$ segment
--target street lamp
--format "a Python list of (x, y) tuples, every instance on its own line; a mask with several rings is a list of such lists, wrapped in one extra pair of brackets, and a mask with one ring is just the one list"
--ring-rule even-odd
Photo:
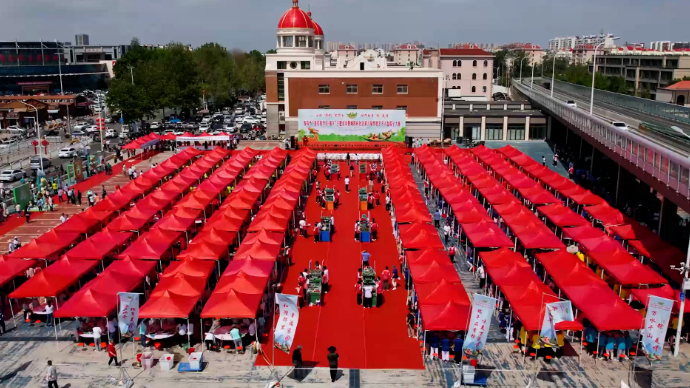
[[(61, 66), (62, 58), (64, 58), (64, 46), (61, 47), (58, 43), (55, 39), (56, 47), (63, 49), (62, 50), (58, 50), (58, 55), (63, 57), (59, 58), (58, 63), (59, 70), (60, 90), (60, 94), (64, 96), (64, 90), (62, 77)], [(71, 133), (71, 124), (69, 108), (69, 103), (66, 107), (67, 119), (67, 129), (65, 132), (66, 134), (68, 129)], [(75, 105), (76, 103), (76, 98), (75, 100)]]
[(530, 88), (533, 89), (533, 85), (534, 73), (534, 66), (532, 66), (532, 70), (531, 79)]
[(552, 66), (552, 75), (551, 86), (550, 84), (551, 91), (550, 95), (553, 99), (554, 93), (555, 84), (554, 86), (555, 79), (555, 68), (556, 52), (554, 52), (554, 54)]
[(36, 114), (35, 122), (35, 126), (37, 134), (39, 144), (38, 147), (38, 153), (40, 165), (40, 169), (43, 173), (44, 166), (43, 168), (43, 159), (41, 153), (40, 140), (41, 142), (40, 131), (39, 122), (38, 109), (33, 105), (32, 105), (20, 100), (18, 100), (20, 103), (26, 106), (33, 108)]
[[(596, 56), (597, 50), (600, 46), (604, 45), (605, 41), (600, 43), (595, 47), (594, 52), (593, 58), (592, 75), (592, 84), (590, 102), (590, 115), (594, 114), (593, 113), (593, 109), (594, 89), (595, 82), (596, 68)], [(612, 40), (616, 40), (620, 38), (616, 37)]]
[(528, 57), (523, 57), (520, 62), (520, 75), (519, 82), (522, 83), (522, 64), (525, 58), (526, 60), (527, 58)]

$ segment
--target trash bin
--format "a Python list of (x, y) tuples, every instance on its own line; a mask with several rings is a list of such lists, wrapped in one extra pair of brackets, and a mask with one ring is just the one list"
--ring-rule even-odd
[(142, 366), (144, 369), (148, 369), (152, 368), (154, 357), (153, 359), (154, 353), (152, 352), (144, 352), (141, 360)]
[(159, 360), (161, 370), (165, 371), (170, 370), (173, 368), (174, 362), (174, 354), (163, 354)]
[(203, 352), (194, 352), (189, 355), (189, 360), (188, 358), (190, 369), (195, 370), (200, 370), (203, 362)]

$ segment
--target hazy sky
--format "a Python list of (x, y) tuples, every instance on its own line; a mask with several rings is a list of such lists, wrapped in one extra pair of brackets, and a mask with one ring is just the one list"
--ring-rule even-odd
[[(326, 41), (384, 42), (401, 43), (418, 40), (430, 45), (464, 42), (490, 43), (529, 42), (545, 45), (550, 38), (557, 36), (597, 34), (602, 29), (620, 36), (622, 42), (647, 42), (658, 40), (685, 41), (690, 40), (687, 28), (687, 17), (690, 13), (690, 1), (683, 0), (310, 0), (302, 0), (299, 5), (304, 9), (311, 8), (314, 19), (323, 27)], [(142, 43), (159, 44), (177, 41), (197, 46), (212, 40), (231, 48), (267, 50), (275, 46), (275, 32), (279, 18), (291, 5), (291, 0), (44, 0), (19, 1), (6, 0), (1, 7), (0, 40), (50, 40), (73, 41), (76, 33), (88, 33), (92, 44), (125, 44), (135, 35)]]

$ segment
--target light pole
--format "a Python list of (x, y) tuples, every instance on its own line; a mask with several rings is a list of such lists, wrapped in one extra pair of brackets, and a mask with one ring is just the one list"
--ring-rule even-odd
[(41, 141), (40, 132), (39, 119), (38, 112), (37, 108), (33, 105), (32, 105), (20, 100), (18, 100), (20, 103), (26, 106), (33, 108), (36, 114), (35, 123), (36, 133), (37, 131), (38, 142), (37, 149), (38, 147), (38, 152), (40, 167), (41, 172), (43, 172), (43, 161), (41, 149)]
[(553, 99), (554, 93), (555, 84), (554, 86), (555, 77), (555, 67), (556, 53), (554, 52), (553, 62), (552, 67), (552, 75), (551, 86), (550, 84), (551, 91), (550, 95)]
[(534, 73), (534, 66), (532, 66), (532, 70), (531, 79), (530, 88), (533, 89), (533, 85)]
[[(679, 270), (683, 276), (683, 283), (681, 284), (680, 297), (680, 304), (678, 320), (678, 325), (676, 330), (676, 334), (674, 347), (673, 351), (674, 357), (677, 357), (679, 352), (681, 333), (685, 304), (685, 298), (686, 286), (688, 283), (689, 278), (688, 276), (690, 268), (690, 251), (689, 249), (686, 255), (686, 262), (681, 264), (679, 269), (674, 266), (670, 266), (673, 269)], [(690, 249), (690, 242), (689, 247)]]
[(519, 82), (522, 83), (522, 64), (525, 59), (527, 59), (527, 57), (523, 57), (520, 62), (520, 73)]
[[(57, 47), (62, 49), (62, 51), (58, 50), (59, 59), (58, 62), (59, 71), (60, 89), (60, 94), (64, 96), (64, 90), (62, 77), (61, 66), (62, 58), (64, 58), (64, 46), (60, 47), (57, 41), (58, 40), (55, 40), (56, 46)], [(71, 133), (71, 123), (69, 109), (69, 103), (66, 107), (67, 119), (67, 128), (65, 132), (66, 134), (68, 129)], [(75, 100), (75, 105), (76, 103), (76, 98)]]
[[(594, 89), (595, 84), (596, 68), (596, 56), (597, 50), (600, 46), (604, 45), (605, 42), (601, 42), (595, 47), (593, 56), (592, 77), (592, 84), (590, 102), (590, 115), (594, 114), (593, 113), (593, 109)], [(619, 38), (615, 37), (617, 38), (613, 38), (613, 40), (617, 40)]]

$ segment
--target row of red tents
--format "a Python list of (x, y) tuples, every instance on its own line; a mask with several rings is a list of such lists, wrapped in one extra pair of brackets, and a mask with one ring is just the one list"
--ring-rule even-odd
[(216, 135), (212, 135), (206, 132), (196, 135), (189, 132), (184, 132), (183, 134), (178, 136), (173, 133), (169, 133), (162, 135), (151, 133), (145, 136), (136, 139), (123, 146), (122, 149), (141, 149), (146, 148), (162, 140), (175, 140), (179, 137), (188, 138), (198, 138), (203, 140), (208, 139), (215, 139), (213, 138), (225, 139), (231, 135), (222, 131)]
[[(482, 205), (470, 192), (467, 187), (460, 184), (455, 176), (434, 151), (426, 147), (415, 149), (415, 153), (434, 189), (438, 189), (455, 214), (464, 232), (476, 248), (500, 248), (497, 250), (480, 252), (479, 256), (484, 264), (488, 275), (499, 288), (512, 307), (514, 313), (522, 323), (526, 330), (537, 330), (541, 327), (540, 314), (544, 304), (559, 300), (552, 290), (543, 284), (521, 255), (507, 248), (514, 244), (491, 219)], [(470, 155), (451, 151), (458, 169), (468, 172), (469, 176), (464, 176), (471, 182), (485, 182), (493, 178), (487, 175), (485, 169), (481, 168)], [(480, 237), (483, 233), (497, 240), (488, 244)], [(469, 210), (476, 214), (476, 219), (463, 219)], [(575, 323), (571, 326), (563, 327), (569, 329), (578, 329), (582, 326)], [(462, 221), (476, 221), (466, 224)]]
[(392, 204), (399, 227), (399, 237), (405, 252), (406, 259), (412, 278), (424, 330), (454, 331), (467, 330), (469, 322), (468, 318), (471, 310), (471, 303), (456, 271), (435, 228), (429, 224), (431, 220), (425, 203), (417, 187), (412, 174), (401, 153), (393, 147), (383, 149), (382, 155), (387, 180), (390, 190)]
[[(89, 216), (107, 213), (110, 217), (116, 212), (129, 207), (131, 202), (138, 196), (154, 187), (164, 178), (199, 154), (195, 149), (175, 155), (165, 163), (151, 169), (101, 201), (91, 208), (70, 218), (65, 222), (9, 255), (4, 267), (0, 262), (0, 273), (6, 280), (11, 280), (33, 265), (36, 261), (24, 259), (55, 259), (70, 246), (90, 232), (107, 223), (110, 219), (106, 218), (95, 224)], [(114, 232), (106, 228), (91, 236), (68, 251), (58, 263), (63, 264), (49, 266), (46, 270), (39, 272), (13, 292), (9, 297), (16, 298), (47, 296), (56, 296), (75, 283), (86, 273), (93, 269), (101, 260), (130, 239), (133, 234)]]
[[(185, 249), (178, 257), (184, 259), (173, 263), (174, 265), (169, 266), (162, 275), (160, 283), (154, 289), (149, 299), (142, 307), (140, 311), (140, 316), (145, 318), (149, 317), (156, 318), (177, 318), (188, 317), (191, 312), (202, 297), (203, 293), (217, 260), (228, 255), (220, 255), (216, 258), (211, 257), (210, 260), (203, 260), (189, 255)], [(232, 202), (238, 193), (242, 192), (241, 186), (249, 180), (248, 175), (253, 171), (268, 166), (275, 171), (282, 162), (282, 158), (273, 159), (274, 154), (280, 151), (272, 150), (243, 176), (243, 180), (234, 188), (232, 193), (226, 197), (223, 206)], [(244, 170), (254, 158), (256, 152), (249, 151), (240, 153), (236, 165), (229, 167), (236, 169), (235, 175)], [(212, 230), (212, 226), (205, 226), (200, 234), (208, 236), (207, 230)], [(210, 178), (223, 173), (219, 168)], [(264, 181), (259, 184), (261, 191), (268, 181)], [(229, 243), (234, 243), (234, 237)], [(195, 237), (197, 245), (199, 240)], [(223, 212), (224, 208), (217, 211)], [(221, 191), (227, 189), (223, 187)]]
[(656, 234), (611, 206), (603, 199), (537, 162), (512, 146), (508, 145), (497, 150), (527, 174), (555, 192), (562, 195), (578, 205), (585, 206), (584, 210), (595, 219), (601, 222), (607, 231), (611, 232), (623, 240), (640, 255), (653, 261), (669, 279), (678, 284), (682, 284), (682, 275), (670, 266), (677, 266), (685, 260), (685, 253), (679, 249), (664, 241)]
[[(290, 163), (272, 189), (269, 195), (249, 227), (247, 236), (243, 240), (207, 302), (201, 314), (202, 318), (226, 317), (231, 318), (255, 318), (277, 259), (280, 254), (284, 236), (288, 231), (295, 209), (301, 201), (301, 193), (306, 189), (305, 184), (314, 166), (316, 152), (309, 149), (305, 149), (293, 155)], [(253, 180), (269, 176), (258, 170), (249, 172)]]

